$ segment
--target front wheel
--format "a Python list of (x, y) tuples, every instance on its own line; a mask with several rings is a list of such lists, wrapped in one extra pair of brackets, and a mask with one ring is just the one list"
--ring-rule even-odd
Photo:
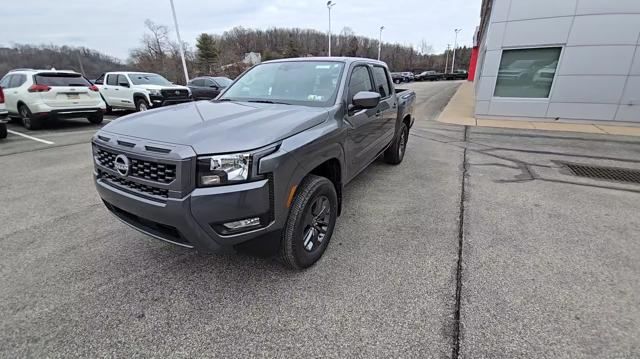
[(140, 98), (138, 99), (137, 99), (135, 103), (136, 109), (137, 112), (146, 111), (148, 110), (148, 105), (145, 99)]
[(98, 125), (102, 123), (104, 119), (104, 114), (100, 112), (101, 113), (96, 113), (88, 116), (87, 118), (90, 123)]
[(333, 183), (326, 178), (314, 175), (308, 175), (303, 180), (298, 188), (297, 193), (292, 204), (281, 241), (280, 255), (283, 263), (288, 267), (294, 269), (303, 269), (311, 266), (320, 259), (327, 247), (331, 238), (337, 218), (337, 194)]
[(385, 151), (384, 156), (384, 160), (388, 163), (394, 165), (400, 164), (403, 160), (406, 151), (406, 147), (408, 139), (408, 134), (409, 130), (406, 124), (404, 122), (400, 129), (399, 133), (389, 148)]

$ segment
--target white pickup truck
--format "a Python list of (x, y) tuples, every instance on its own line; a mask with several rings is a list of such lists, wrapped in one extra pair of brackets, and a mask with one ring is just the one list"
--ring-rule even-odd
[(173, 104), (193, 101), (192, 95), (188, 87), (173, 84), (169, 81), (160, 75), (152, 73), (136, 72), (108, 72), (101, 75), (95, 80), (95, 84), (107, 105), (107, 111), (114, 109), (124, 109), (141, 111)]

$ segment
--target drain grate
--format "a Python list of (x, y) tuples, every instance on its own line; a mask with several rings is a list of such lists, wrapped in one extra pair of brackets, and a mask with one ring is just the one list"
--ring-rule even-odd
[(640, 184), (640, 170), (636, 170), (610, 167), (600, 167), (571, 164), (565, 164), (571, 171), (576, 176), (599, 179), (621, 182), (634, 183)]

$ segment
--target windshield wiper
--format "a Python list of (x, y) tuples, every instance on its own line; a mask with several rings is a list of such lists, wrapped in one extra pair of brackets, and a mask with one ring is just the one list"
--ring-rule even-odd
[(289, 105), (288, 103), (278, 102), (273, 101), (269, 100), (249, 100), (246, 102), (259, 103), (274, 104), (278, 104)]

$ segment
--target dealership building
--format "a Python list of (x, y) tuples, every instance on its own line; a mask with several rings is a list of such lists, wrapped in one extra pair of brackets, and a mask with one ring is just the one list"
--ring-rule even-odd
[(474, 80), (476, 93), (475, 112), (477, 118), (506, 118), (640, 122), (640, 0), (483, 0), (481, 22), (476, 35)]

